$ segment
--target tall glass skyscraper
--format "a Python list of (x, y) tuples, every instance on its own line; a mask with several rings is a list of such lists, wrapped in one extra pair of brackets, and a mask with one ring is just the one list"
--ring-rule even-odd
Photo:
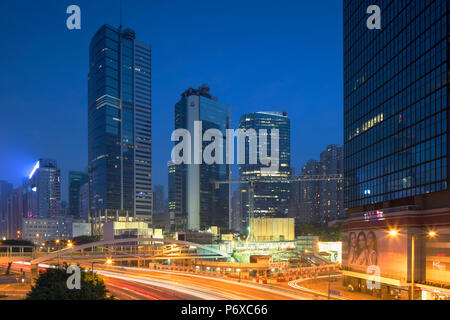
[[(272, 155), (274, 150), (272, 150), (270, 134), (272, 129), (279, 129), (279, 170), (276, 172), (271, 172), (269, 177), (278, 179), (289, 178), (291, 174), (290, 159), (290, 120), (285, 112), (256, 112), (242, 115), (239, 122), (239, 129), (249, 130), (254, 129), (258, 135), (261, 129), (267, 130), (267, 155)], [(290, 194), (290, 181), (266, 183), (256, 183), (254, 193), (254, 214), (255, 218), (262, 217), (287, 217)], [(261, 135), (259, 135), (257, 146), (258, 160), (258, 164), (250, 164), (249, 151), (250, 143), (245, 144), (246, 159), (245, 164), (239, 164), (239, 172), (240, 180), (260, 180), (268, 177), (261, 171), (265, 166), (260, 163), (262, 147)], [(248, 225), (248, 185), (241, 185), (242, 198), (241, 223), (241, 230), (245, 232)]]
[[(450, 116), (448, 91), (449, 55), (448, 47), (449, 27), (449, 4), (447, 0), (399, 1), (374, 1), (344, 0), (344, 143), (345, 204), (349, 214), (347, 220), (343, 225), (343, 260), (345, 285), (350, 285), (362, 291), (373, 292), (381, 297), (422, 298), (429, 295), (422, 285), (425, 281), (428, 285), (449, 286), (450, 265), (444, 257), (450, 256), (448, 244), (450, 240), (449, 137)], [(372, 5), (376, 5), (380, 8), (381, 29), (370, 29), (368, 21), (374, 12)], [(381, 286), (375, 290), (367, 287), (367, 273), (372, 273), (377, 269), (381, 278)], [(430, 231), (436, 232), (437, 237), (425, 236)]]
[(151, 126), (151, 46), (136, 40), (135, 32), (130, 29), (115, 28), (104, 24), (92, 38), (90, 45), (89, 83), (88, 106), (89, 148), (90, 204), (91, 216), (104, 222), (110, 219), (122, 219), (126, 216), (142, 221), (151, 221), (152, 207), (152, 156), (151, 147), (152, 143)]
[[(229, 165), (225, 164), (225, 141), (224, 143), (224, 164), (183, 164), (169, 167), (173, 183), (182, 184), (181, 188), (169, 183), (170, 207), (176, 209), (175, 218), (176, 228), (180, 228), (185, 220), (187, 230), (204, 230), (212, 226), (217, 226), (224, 228), (229, 228), (229, 185), (221, 185), (216, 189), (213, 181), (223, 181), (229, 179), (230, 169)], [(192, 139), (194, 139), (194, 121), (202, 121), (202, 134), (209, 129), (218, 129), (226, 137), (226, 131), (230, 126), (229, 107), (210, 94), (208, 86), (204, 85), (197, 89), (188, 88), (181, 96), (181, 100), (175, 105), (175, 129), (187, 129), (191, 134)], [(211, 142), (202, 142), (202, 151)]]
[(35, 165), (26, 182), (27, 206), (28, 210), (26, 214), (26, 218), (54, 218), (60, 214), (61, 204), (61, 183), (60, 170), (57, 166), (57, 161), (53, 159), (40, 159)]
[(365, 208), (381, 208), (389, 202), (406, 205), (415, 204), (419, 196), (448, 190), (449, 177), (448, 172), (448, 141), (447, 58), (447, 28), (448, 22), (447, 1), (380, 1), (382, 30), (369, 30), (366, 26), (368, 1), (344, 1), (344, 102), (345, 172), (346, 176), (345, 195), (346, 206), (353, 211), (359, 211)]
[(80, 209), (80, 190), (82, 186), (88, 181), (88, 176), (85, 172), (70, 171), (69, 174), (69, 214), (72, 218), (77, 219), (81, 219), (82, 217)]

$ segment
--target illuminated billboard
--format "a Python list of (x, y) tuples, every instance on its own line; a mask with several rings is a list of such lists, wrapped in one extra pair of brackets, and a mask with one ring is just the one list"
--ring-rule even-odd
[(396, 236), (392, 236), (385, 230), (356, 230), (343, 233), (343, 252), (342, 257), (344, 266), (347, 270), (356, 272), (373, 274), (374, 270), (378, 270), (380, 276), (388, 278), (395, 279), (402, 281), (406, 281), (407, 269), (407, 237), (402, 234)]

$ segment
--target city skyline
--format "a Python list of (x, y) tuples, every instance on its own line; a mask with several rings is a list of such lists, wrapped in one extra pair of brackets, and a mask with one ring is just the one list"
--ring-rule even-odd
[[(450, 300), (450, 118), (449, 77), (450, 1), (328, 0), (320, 2), (283, 0), (239, 1), (174, 0), (170, 2), (130, 0), (80, 0), (75, 5), (53, 1), (43, 9), (39, 4), (0, 4), (6, 19), (0, 20), (0, 30), (5, 30), (0, 58), (4, 64), (0, 81), (3, 114), (0, 118), (0, 226), (0, 300), (186, 300), (177, 316), (274, 316), (271, 300)], [(203, 307), (199, 300), (239, 300), (219, 307)], [(166, 316), (177, 308), (162, 306)]]
[[(134, 29), (141, 40), (150, 44), (154, 51), (153, 63), (155, 70), (153, 77), (154, 93), (153, 119), (153, 132), (168, 139), (155, 139), (155, 149), (161, 151), (154, 154), (153, 164), (155, 168), (165, 169), (170, 157), (170, 134), (173, 129), (171, 104), (186, 87), (195, 87), (207, 82), (217, 95), (231, 105), (232, 128), (236, 128), (241, 113), (265, 110), (286, 110), (293, 119), (293, 148), (292, 166), (298, 171), (303, 163), (317, 154), (328, 144), (342, 144), (341, 122), (335, 123), (335, 118), (341, 118), (340, 111), (341, 101), (339, 68), (341, 51), (339, 24), (341, 6), (330, 1), (330, 7), (323, 11), (325, 25), (319, 26), (318, 22), (307, 18), (307, 13), (317, 12), (319, 8), (312, 4), (289, 4), (295, 11), (305, 17), (305, 21), (295, 28), (295, 32), (302, 31), (302, 38), (292, 37), (294, 30), (283, 36), (281, 31), (292, 25), (294, 17), (290, 15), (287, 23), (269, 31), (263, 24), (262, 17), (254, 20), (255, 26), (243, 33), (239, 31), (239, 25), (248, 27), (243, 16), (237, 15), (238, 24), (233, 28), (223, 29), (220, 23), (208, 19), (208, 35), (218, 32), (225, 39), (219, 40), (212, 36), (203, 38), (203, 43), (218, 48), (207, 55), (193, 56), (192, 51), (186, 50), (176, 55), (170, 49), (168, 57), (163, 57), (163, 51), (183, 40), (174, 29), (169, 29), (165, 32), (176, 35), (170, 41), (145, 27), (147, 23), (129, 18), (136, 13), (136, 8), (124, 6), (124, 26)], [(11, 138), (3, 142), (0, 149), (7, 151), (0, 161), (0, 175), (2, 179), (12, 182), (15, 187), (19, 186), (23, 177), (29, 174), (36, 158), (45, 157), (57, 159), (61, 168), (62, 184), (62, 200), (68, 200), (68, 171), (84, 171), (87, 167), (87, 115), (85, 109), (87, 98), (86, 74), (88, 69), (87, 56), (87, 43), (98, 28), (106, 22), (118, 26), (118, 10), (112, 6), (107, 12), (103, 21), (88, 18), (99, 8), (80, 0), (83, 17), (81, 31), (70, 31), (66, 29), (64, 15), (61, 20), (51, 15), (59, 8), (50, 6), (47, 12), (41, 14), (49, 16), (52, 26), (56, 27), (61, 21), (61, 27), (47, 32), (62, 37), (61, 49), (73, 46), (73, 52), (65, 52), (66, 56), (61, 57), (56, 47), (41, 59), (36, 57), (36, 64), (30, 68), (37, 75), (41, 69), (48, 65), (49, 75), (43, 80), (52, 88), (62, 93), (47, 96), (45, 104), (38, 113), (14, 90), (2, 93), (8, 105), (15, 106), (5, 111), (10, 125), (2, 125), (0, 130)], [(260, 28), (261, 32), (268, 33), (272, 47), (262, 52), (264, 44), (256, 39), (248, 43), (245, 48), (250, 55), (259, 52), (257, 61), (253, 61), (244, 53), (239, 60), (233, 59), (237, 51), (231, 45), (233, 36), (240, 45), (254, 29)], [(310, 130), (315, 119), (322, 120), (323, 128), (336, 127), (332, 134), (324, 130), (315, 143), (294, 138), (304, 136)], [(66, 72), (70, 72), (71, 76), (63, 90), (58, 82), (61, 76), (50, 69), (52, 60), (68, 63)], [(303, 61), (311, 60), (314, 47), (332, 58), (323, 58), (324, 64), (313, 68)], [(306, 20), (317, 25), (318, 41), (304, 34), (304, 24)], [(300, 66), (284, 71), (280, 68), (284, 63), (275, 63), (281, 57), (294, 61), (297, 54)], [(167, 177), (164, 170), (154, 170), (154, 184), (162, 184), (167, 191)], [(329, 85), (329, 99), (324, 99), (308, 80), (319, 81), (320, 77), (325, 80), (319, 87), (322, 92)], [(17, 28), (11, 43), (25, 36), (35, 37), (33, 29), (27, 35), (22, 28)], [(200, 4), (201, 11), (223, 9), (219, 4)], [(263, 2), (259, 10), (263, 17), (269, 15), (269, 5)], [(53, 112), (55, 117), (50, 127), (45, 121), (45, 112)], [(19, 56), (7, 57), (12, 66), (23, 62)], [(31, 94), (43, 97), (36, 93), (33, 85), (26, 80), (24, 84)], [(24, 111), (23, 124), (19, 130), (17, 114), (19, 110)], [(199, 25), (192, 21), (186, 26), (190, 31), (199, 30)], [(36, 117), (43, 125), (37, 128), (28, 123)], [(280, 52), (275, 46), (288, 44), (289, 52)], [(183, 4), (177, 2), (173, 14), (180, 14)], [(67, 108), (56, 107), (58, 99), (63, 99)], [(159, 4), (151, 11), (164, 10), (165, 5)], [(50, 139), (50, 133), (58, 129), (60, 134)], [(198, 66), (214, 68), (212, 72), (206, 72)], [(38, 143), (39, 137), (49, 142), (44, 144)], [(241, 69), (243, 74), (237, 79), (237, 69)], [(244, 6), (243, 13), (250, 10), (249, 6)], [(333, 30), (338, 34), (328, 34), (328, 29)], [(33, 78), (34, 74), (28, 74), (24, 79)], [(302, 52), (308, 45), (313, 49)], [(159, 20), (161, 28), (167, 23)], [(335, 48), (335, 53), (325, 53)], [(155, 29), (154, 22), (147, 22)], [(5, 83), (6, 90), (11, 83)], [(19, 8), (9, 7), (13, 11)], [(7, 74), (13, 70), (4, 70)], [(238, 174), (234, 167), (233, 174)], [(7, 21), (13, 25), (15, 21)]]

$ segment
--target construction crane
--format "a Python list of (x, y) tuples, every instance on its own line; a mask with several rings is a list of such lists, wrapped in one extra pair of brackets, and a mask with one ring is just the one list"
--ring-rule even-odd
[[(256, 183), (267, 183), (290, 182), (300, 182), (323, 181), (343, 181), (343, 174), (333, 174), (329, 175), (297, 175), (293, 177), (272, 177), (252, 179), (242, 180), (235, 180), (213, 181), (217, 190), (221, 184), (248, 184), (249, 214), (249, 223), (254, 217), (254, 191)], [(250, 227), (248, 238), (248, 241), (255, 241), (255, 238), (253, 232)]]

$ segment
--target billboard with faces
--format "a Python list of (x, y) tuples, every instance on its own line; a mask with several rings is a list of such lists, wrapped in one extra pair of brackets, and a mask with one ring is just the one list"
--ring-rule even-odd
[(380, 276), (390, 278), (402, 280), (406, 280), (407, 270), (407, 239), (404, 235), (399, 235), (395, 237), (390, 236), (386, 230), (377, 230), (359, 230), (343, 232), (343, 252), (342, 257), (344, 267), (350, 271), (368, 273), (372, 274), (374, 269), (379, 268)]

